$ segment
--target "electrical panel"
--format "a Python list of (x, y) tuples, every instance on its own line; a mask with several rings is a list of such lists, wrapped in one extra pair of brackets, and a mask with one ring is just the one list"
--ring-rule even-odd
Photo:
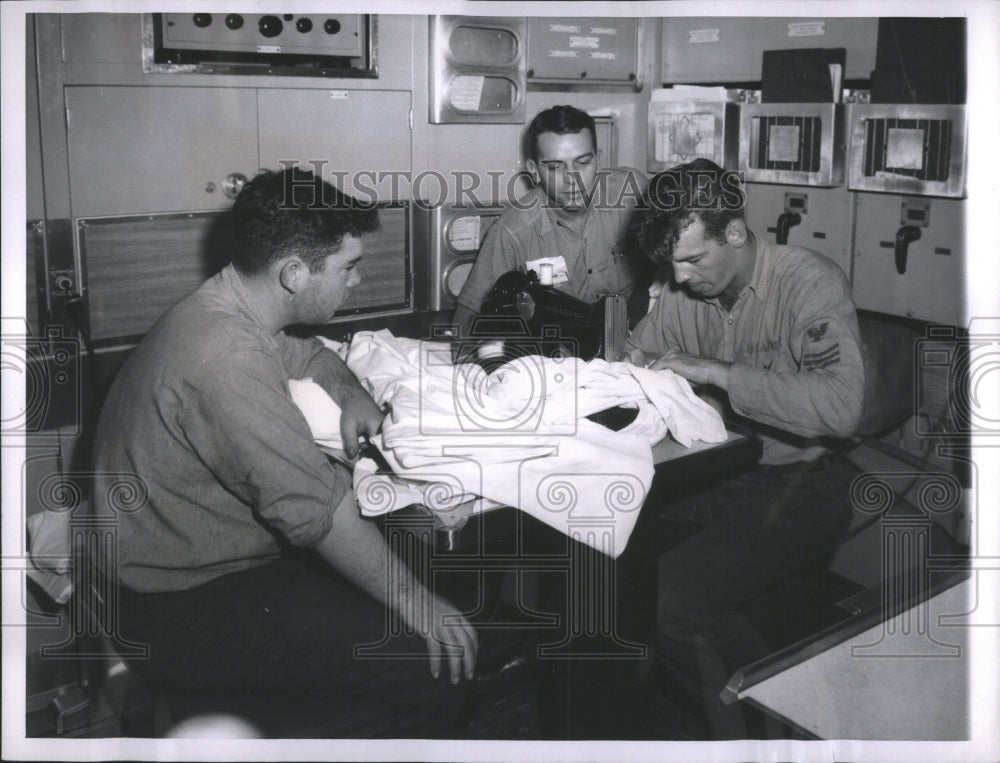
[(965, 195), (966, 152), (966, 107), (961, 105), (858, 104), (852, 107), (848, 185), (852, 190), (927, 195), (960, 198)]
[(325, 14), (157, 13), (149, 15), (144, 34), (144, 71), (168, 73), (187, 72), (343, 77), (376, 77), (373, 46), (374, 24), (372, 17), (356, 14)]
[(706, 158), (723, 167), (734, 165), (738, 146), (739, 114), (737, 101), (740, 96), (739, 91), (725, 91), (725, 99), (713, 100), (684, 99), (669, 90), (655, 91), (648, 108), (647, 171), (658, 172), (698, 158)]
[(641, 89), (640, 20), (636, 18), (609, 17), (603, 18), (561, 18), (529, 18), (527, 22), (528, 50), (528, 67), (527, 76), (529, 83), (554, 83), (576, 85), (600, 84), (628, 86)]
[(961, 200), (876, 194), (858, 194), (855, 232), (853, 289), (858, 308), (926, 321), (965, 326), (967, 321), (965, 302), (965, 202)]
[(739, 147), (738, 168), (749, 182), (777, 183), (812, 186), (835, 186), (843, 184), (846, 147), (844, 105), (830, 103), (744, 103), (739, 106)]
[(851, 235), (853, 223), (853, 210), (852, 195), (846, 188), (796, 187), (755, 183), (747, 185), (747, 223), (752, 230), (764, 236), (772, 243), (793, 245), (813, 250), (835, 261), (849, 279), (851, 275)]
[(526, 23), (524, 18), (444, 16), (431, 16), (430, 21), (430, 80), (429, 121), (434, 124), (457, 123), (489, 123), (522, 124), (525, 120), (526, 69)]
[(415, 253), (415, 308), (437, 311), (453, 309), (487, 233), (503, 212), (504, 206), (473, 206), (467, 205), (429, 208), (422, 205), (414, 205)]

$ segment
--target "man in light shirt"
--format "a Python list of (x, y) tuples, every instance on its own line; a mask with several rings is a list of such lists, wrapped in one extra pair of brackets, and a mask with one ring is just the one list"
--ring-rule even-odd
[(739, 176), (701, 158), (653, 177), (630, 225), (630, 241), (654, 263), (672, 268), (672, 278), (651, 310), (630, 335), (626, 351), (631, 362), (655, 369), (671, 369), (714, 398), (730, 418), (751, 427), (763, 441), (760, 465), (658, 508), (670, 529), (664, 540), (672, 546), (661, 556), (658, 588), (657, 653), (671, 678), (701, 705), (713, 738), (738, 738), (747, 732), (738, 706), (725, 706), (717, 696), (734, 671), (769, 654), (768, 646), (741, 611), (793, 572), (824, 559), (845, 536), (851, 517), (850, 484), (855, 474), (837, 453), (857, 431), (861, 419), (865, 378), (857, 319), (848, 281), (833, 261), (801, 247), (772, 245), (746, 227), (745, 196)]

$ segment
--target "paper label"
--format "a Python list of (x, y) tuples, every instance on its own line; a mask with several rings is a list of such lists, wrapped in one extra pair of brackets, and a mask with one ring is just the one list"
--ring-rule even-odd
[(480, 103), (485, 77), (472, 75), (462, 75), (454, 77), (451, 81), (449, 92), (449, 103), (457, 109), (467, 111), (478, 111)]
[(533, 270), (539, 275), (541, 271), (541, 265), (548, 264), (552, 266), (552, 284), (557, 285), (561, 283), (565, 283), (569, 281), (567, 265), (562, 255), (552, 257), (545, 257), (534, 260), (531, 260), (526, 263), (526, 270)]
[(613, 52), (592, 52), (588, 55), (593, 59), (614, 60), (618, 59), (617, 58), (617, 54)]
[(550, 50), (548, 54), (549, 57), (558, 58), (579, 58), (580, 55), (578, 51), (564, 50)]
[(618, 35), (618, 29), (616, 28), (590, 27), (589, 32), (592, 35)]
[(596, 37), (570, 36), (570, 48), (598, 48), (600, 44), (600, 39)]
[(774, 162), (798, 162), (800, 158), (800, 127), (793, 125), (771, 125), (768, 132), (767, 147), (767, 160)]
[(674, 164), (687, 162), (697, 157), (704, 157), (715, 161), (715, 117), (711, 114), (658, 114), (654, 116), (656, 131), (654, 154), (657, 161)]
[(689, 30), (689, 44), (710, 43), (715, 43), (720, 41), (720, 28), (712, 28), (710, 29)]
[(548, 29), (552, 32), (574, 34), (579, 34), (582, 29), (578, 26), (574, 25), (556, 24), (550, 24)]
[(821, 36), (825, 35), (825, 21), (819, 20), (818, 21), (798, 22), (789, 23), (787, 37)]
[(449, 243), (454, 250), (462, 252), (474, 251), (478, 249), (480, 244), (480, 223), (481, 217), (477, 214), (454, 219), (449, 227), (448, 238)]

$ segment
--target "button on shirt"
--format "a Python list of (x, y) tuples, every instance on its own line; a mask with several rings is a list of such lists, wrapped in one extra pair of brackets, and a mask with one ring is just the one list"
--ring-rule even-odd
[(557, 288), (591, 304), (608, 295), (631, 296), (642, 271), (624, 253), (624, 239), (631, 210), (645, 183), (645, 178), (636, 170), (614, 169), (600, 172), (594, 193), (594, 200), (586, 214), (582, 232), (575, 232), (558, 219), (543, 189), (535, 188), (514, 206), (507, 209), (490, 229), (473, 267), (456, 302), (477, 313), (499, 277), (510, 271), (527, 272), (529, 262), (540, 259), (562, 256), (567, 266), (568, 281), (554, 284)]
[(862, 415), (864, 374), (856, 312), (844, 273), (831, 260), (804, 248), (767, 244), (757, 235), (758, 253), (752, 278), (728, 313), (717, 299), (703, 300), (676, 286), (665, 288), (651, 313), (638, 324), (628, 340), (628, 347), (641, 349), (650, 361), (671, 349), (732, 363), (728, 396), (733, 411), (751, 422), (765, 444), (761, 463), (773, 465), (812, 460), (830, 449), (830, 439), (853, 436)]

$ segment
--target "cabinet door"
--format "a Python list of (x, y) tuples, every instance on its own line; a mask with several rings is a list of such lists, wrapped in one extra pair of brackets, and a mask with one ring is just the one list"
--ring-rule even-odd
[[(269, 89), (259, 91), (260, 166), (276, 170), (289, 162), (311, 169), (320, 168), (324, 178), (348, 193), (354, 194), (364, 201), (393, 201), (411, 198), (410, 170), (411, 166), (410, 92), (388, 91)], [(441, 183), (432, 180), (425, 184), (424, 195), (437, 196)]]
[(779, 218), (788, 210), (799, 214), (799, 222), (788, 229), (787, 244), (811, 249), (835, 261), (849, 279), (851, 275), (850, 266), (852, 219), (852, 201), (850, 192), (844, 187), (830, 188), (760, 184), (747, 184), (747, 222), (753, 231), (766, 237), (769, 242), (775, 243)]
[(934, 322), (966, 326), (965, 304), (964, 201), (925, 197), (913, 201), (926, 204), (926, 227), (919, 227), (920, 237), (907, 245), (904, 273), (897, 272), (895, 252), (897, 232), (904, 226), (902, 208), (908, 197), (878, 194), (859, 194), (855, 238), (853, 291), (858, 308)]
[(662, 82), (667, 83), (727, 83), (760, 81), (763, 51), (802, 48), (846, 48), (846, 78), (868, 78), (874, 67), (878, 27), (878, 18), (835, 18), (821, 19), (722, 17), (665, 18), (662, 27)]
[(232, 172), (251, 177), (257, 172), (256, 90), (189, 87), (128, 87), (74, 86), (65, 88), (67, 115), (72, 214), (76, 217), (86, 217), (140, 213), (210, 210), (228, 207), (232, 202), (223, 193), (223, 182)]

